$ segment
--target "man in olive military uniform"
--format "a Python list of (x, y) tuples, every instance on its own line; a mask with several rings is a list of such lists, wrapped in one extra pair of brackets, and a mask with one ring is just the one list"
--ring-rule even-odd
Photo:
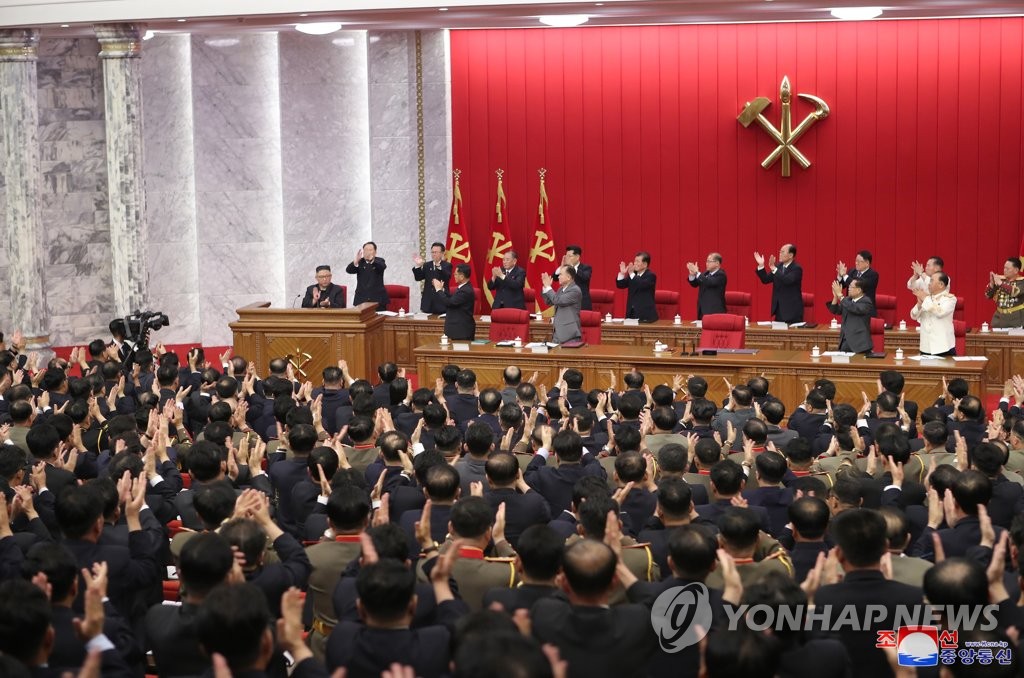
[[(777, 549), (759, 559), (756, 558), (760, 539), (760, 520), (750, 509), (735, 507), (724, 512), (718, 519), (720, 545), (733, 559), (743, 585), (747, 586), (757, 581), (767, 573), (773, 571), (778, 571), (791, 578), (793, 574), (793, 567), (785, 550)], [(705, 584), (710, 588), (724, 589), (725, 584), (721, 570), (716, 569), (709, 574)]]
[[(443, 553), (453, 546), (453, 540), (459, 540), (462, 545), (452, 570), (452, 577), (456, 582), (460, 596), (473, 613), (481, 610), (485, 592), (495, 588), (514, 588), (519, 579), (515, 566), (515, 553), (504, 537), (504, 504), (499, 508), (496, 515), (483, 497), (471, 497), (459, 499), (452, 509), (449, 524), (450, 539), (438, 547), (429, 533), (431, 502), (427, 501), (424, 507), (421, 521), (417, 523), (417, 537), (425, 559), (419, 567), (419, 579), (429, 581), (430, 571), (437, 559), (433, 557), (439, 552)], [(493, 539), (495, 556), (487, 555), (488, 548)]]
[(312, 596), (314, 617), (309, 642), (314, 655), (320, 661), (324, 660), (327, 638), (337, 622), (333, 606), (332, 594), (342, 572), (351, 561), (359, 557), (361, 552), (360, 535), (367, 527), (371, 509), (370, 497), (366, 490), (352, 485), (342, 485), (330, 493), (327, 502), (328, 524), (333, 538), (324, 540), (307, 548), (307, 555), (313, 567), (308, 583), (308, 593)]

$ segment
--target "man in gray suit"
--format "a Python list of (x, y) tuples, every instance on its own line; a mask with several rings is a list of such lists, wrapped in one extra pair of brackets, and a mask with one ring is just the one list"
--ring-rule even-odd
[(558, 279), (560, 286), (557, 292), (552, 289), (553, 277), (547, 273), (542, 273), (543, 298), (547, 304), (555, 308), (553, 342), (560, 344), (576, 339), (580, 339), (582, 335), (580, 317), (582, 294), (580, 287), (575, 283), (575, 273), (570, 266), (561, 266), (558, 271)]
[(866, 353), (873, 350), (873, 343), (870, 333), (870, 321), (874, 313), (874, 305), (870, 298), (864, 293), (859, 280), (855, 279), (849, 283), (849, 296), (844, 298), (842, 285), (837, 280), (832, 283), (833, 300), (826, 305), (832, 314), (842, 314), (841, 323), (840, 338), (838, 350), (856, 353)]

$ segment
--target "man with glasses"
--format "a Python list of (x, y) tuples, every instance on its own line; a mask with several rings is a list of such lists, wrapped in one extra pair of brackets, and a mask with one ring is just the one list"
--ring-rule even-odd
[(726, 273), (721, 268), (722, 257), (720, 253), (714, 252), (707, 255), (705, 272), (700, 272), (698, 264), (694, 262), (688, 262), (687, 267), (689, 272), (688, 281), (691, 287), (699, 288), (697, 304), (697, 320), (702, 319), (703, 315), (726, 313), (725, 291), (727, 282)]
[(321, 265), (316, 268), (316, 283), (308, 287), (302, 302), (302, 308), (345, 308), (346, 304), (345, 296), (342, 287), (332, 283), (332, 275), (330, 265)]

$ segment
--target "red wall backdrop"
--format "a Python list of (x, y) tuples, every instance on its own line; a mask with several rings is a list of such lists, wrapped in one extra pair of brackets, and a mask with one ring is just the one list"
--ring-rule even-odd
[[(618, 262), (642, 248), (651, 250), (659, 288), (680, 289), (683, 318), (695, 315), (695, 293), (685, 282), (685, 261), (703, 262), (708, 250), (722, 251), (730, 289), (754, 291), (754, 319), (768, 318), (770, 289), (758, 283), (751, 251), (777, 252), (780, 244), (794, 241), (805, 270), (804, 291), (817, 293), (816, 320), (828, 320), (823, 305), (838, 258), (851, 265), (857, 249), (871, 249), (881, 277), (879, 293), (899, 295), (899, 317), (907, 317), (914, 298), (904, 289), (910, 262), (936, 253), (946, 260), (954, 292), (967, 298), (967, 320), (975, 327), (993, 311), (982, 292), (989, 270), (1001, 271), (1003, 258), (1020, 253), (1024, 142), (1021, 129), (1024, 106), (1024, 18), (1004, 19), (459, 31), (451, 33), (454, 166), (460, 169), (476, 262), (486, 253), (495, 198), (495, 169), (503, 167), (514, 243), (525, 260), (537, 211), (537, 168), (546, 167), (551, 220), (558, 248), (577, 242), (596, 271), (592, 287), (613, 288)], [(788, 75), (796, 92), (816, 94), (830, 105), (833, 115), (815, 125), (797, 144), (813, 163), (808, 171), (794, 164), (792, 178), (759, 166), (774, 145), (757, 125), (745, 129), (735, 120), (745, 101), (761, 95), (773, 100), (765, 115), (778, 127), (778, 88), (783, 75)], [(812, 109), (802, 101), (794, 105), (794, 125)]]

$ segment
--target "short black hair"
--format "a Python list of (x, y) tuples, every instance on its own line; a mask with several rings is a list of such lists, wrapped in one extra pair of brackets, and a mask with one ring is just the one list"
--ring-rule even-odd
[(233, 672), (249, 668), (259, 656), (263, 634), (267, 631), (271, 618), (266, 599), (261, 589), (252, 583), (222, 584), (216, 587), (206, 596), (195, 617), (195, 627), (200, 645), (210, 657), (214, 653), (222, 654)]
[(526, 575), (535, 579), (545, 580), (553, 578), (561, 569), (565, 545), (565, 541), (546, 524), (538, 524), (526, 528), (519, 537), (516, 546), (516, 551), (521, 561)]
[(582, 438), (576, 432), (568, 430), (561, 430), (552, 438), (552, 447), (560, 461), (569, 463), (578, 462), (582, 456), (583, 448)]
[(252, 518), (234, 518), (221, 526), (219, 534), (245, 556), (245, 562), (243, 566), (252, 567), (258, 565), (266, 547), (267, 538), (266, 529)]
[(757, 515), (750, 508), (729, 507), (718, 518), (717, 523), (721, 536), (726, 542), (738, 549), (745, 549), (754, 546), (758, 540), (760, 529), (760, 521)]
[(670, 443), (661, 447), (657, 454), (657, 459), (661, 473), (676, 473), (681, 474), (688, 471), (687, 466), (688, 456), (687, 451), (682, 444), (676, 443)]
[(788, 467), (785, 458), (780, 454), (771, 450), (767, 450), (755, 456), (755, 464), (757, 472), (764, 481), (769, 484), (773, 484), (780, 483), (785, 475)]
[(844, 558), (854, 567), (867, 567), (877, 564), (888, 548), (886, 521), (879, 512), (869, 509), (843, 511), (832, 521), (831, 532), (833, 540), (842, 550)]
[(481, 497), (470, 496), (460, 499), (452, 508), (450, 515), (452, 530), (458, 537), (472, 539), (483, 536), (494, 523), (494, 514), (488, 502)]
[(103, 508), (104, 502), (100, 489), (94, 485), (89, 484), (81, 485), (69, 484), (56, 499), (56, 515), (57, 521), (65, 537), (69, 539), (78, 539), (85, 535), (103, 515)]
[(953, 496), (961, 510), (968, 515), (978, 515), (978, 504), (987, 506), (992, 496), (992, 481), (983, 473), (976, 470), (968, 470), (960, 473), (954, 481), (951, 488)]
[(815, 540), (824, 537), (829, 524), (831, 515), (828, 505), (822, 499), (812, 496), (804, 496), (792, 502), (787, 510), (788, 517), (795, 531), (799, 533), (802, 538)]
[(51, 588), (50, 595), (52, 601), (63, 601), (69, 595), (78, 576), (79, 569), (75, 556), (62, 545), (51, 542), (40, 542), (33, 545), (26, 554), (21, 566), (21, 573), (25, 579), (30, 580), (40, 572), (44, 573)]
[(363, 527), (370, 514), (372, 506), (369, 494), (365, 488), (361, 488), (351, 485), (344, 485), (332, 490), (328, 498), (327, 507), (327, 514), (332, 526), (339, 530), (349, 531)]
[(616, 457), (614, 463), (614, 470), (620, 481), (624, 483), (642, 481), (646, 472), (646, 462), (639, 452), (632, 450), (620, 452)]
[(39, 652), (51, 623), (52, 617), (51, 605), (46, 595), (40, 588), (26, 580), (17, 578), (0, 582), (0, 598), (3, 602), (0, 617), (0, 652), (15, 658), (26, 664)]
[(692, 505), (692, 489), (686, 481), (679, 477), (665, 477), (658, 484), (657, 504), (661, 507), (663, 512), (673, 518), (683, 518), (689, 516)]
[(215, 532), (202, 532), (194, 535), (184, 543), (178, 559), (178, 569), (182, 585), (187, 593), (204, 596), (217, 586), (223, 583), (233, 566), (234, 559), (231, 547), (223, 537)]
[(693, 418), (699, 422), (710, 422), (717, 412), (717, 407), (715, 403), (705, 398), (697, 398), (692, 401), (690, 412)]
[(431, 499), (443, 501), (454, 500), (460, 487), (460, 478), (458, 470), (448, 464), (431, 466), (426, 472), (424, 485), (427, 494)]
[(708, 383), (704, 377), (698, 376), (692, 376), (687, 379), (687, 391), (691, 399), (696, 399), (705, 397), (708, 387)]
[(710, 471), (710, 480), (720, 495), (733, 495), (739, 492), (745, 479), (742, 467), (734, 461), (728, 459), (724, 459), (714, 464)]
[(487, 454), (494, 443), (494, 432), (488, 425), (480, 422), (474, 422), (467, 427), (464, 439), (464, 443), (468, 451), (475, 456), (482, 456)]
[(651, 412), (651, 418), (656, 428), (663, 431), (672, 431), (677, 421), (675, 410), (669, 406), (660, 406), (654, 408)]
[(722, 451), (721, 446), (712, 438), (709, 437), (698, 440), (694, 448), (694, 454), (696, 459), (705, 466), (712, 466), (722, 460)]
[(668, 539), (668, 551), (672, 561), (671, 566), (681, 578), (703, 581), (711, 571), (717, 561), (717, 554), (718, 544), (708, 529), (700, 525), (690, 524), (671, 529)]

